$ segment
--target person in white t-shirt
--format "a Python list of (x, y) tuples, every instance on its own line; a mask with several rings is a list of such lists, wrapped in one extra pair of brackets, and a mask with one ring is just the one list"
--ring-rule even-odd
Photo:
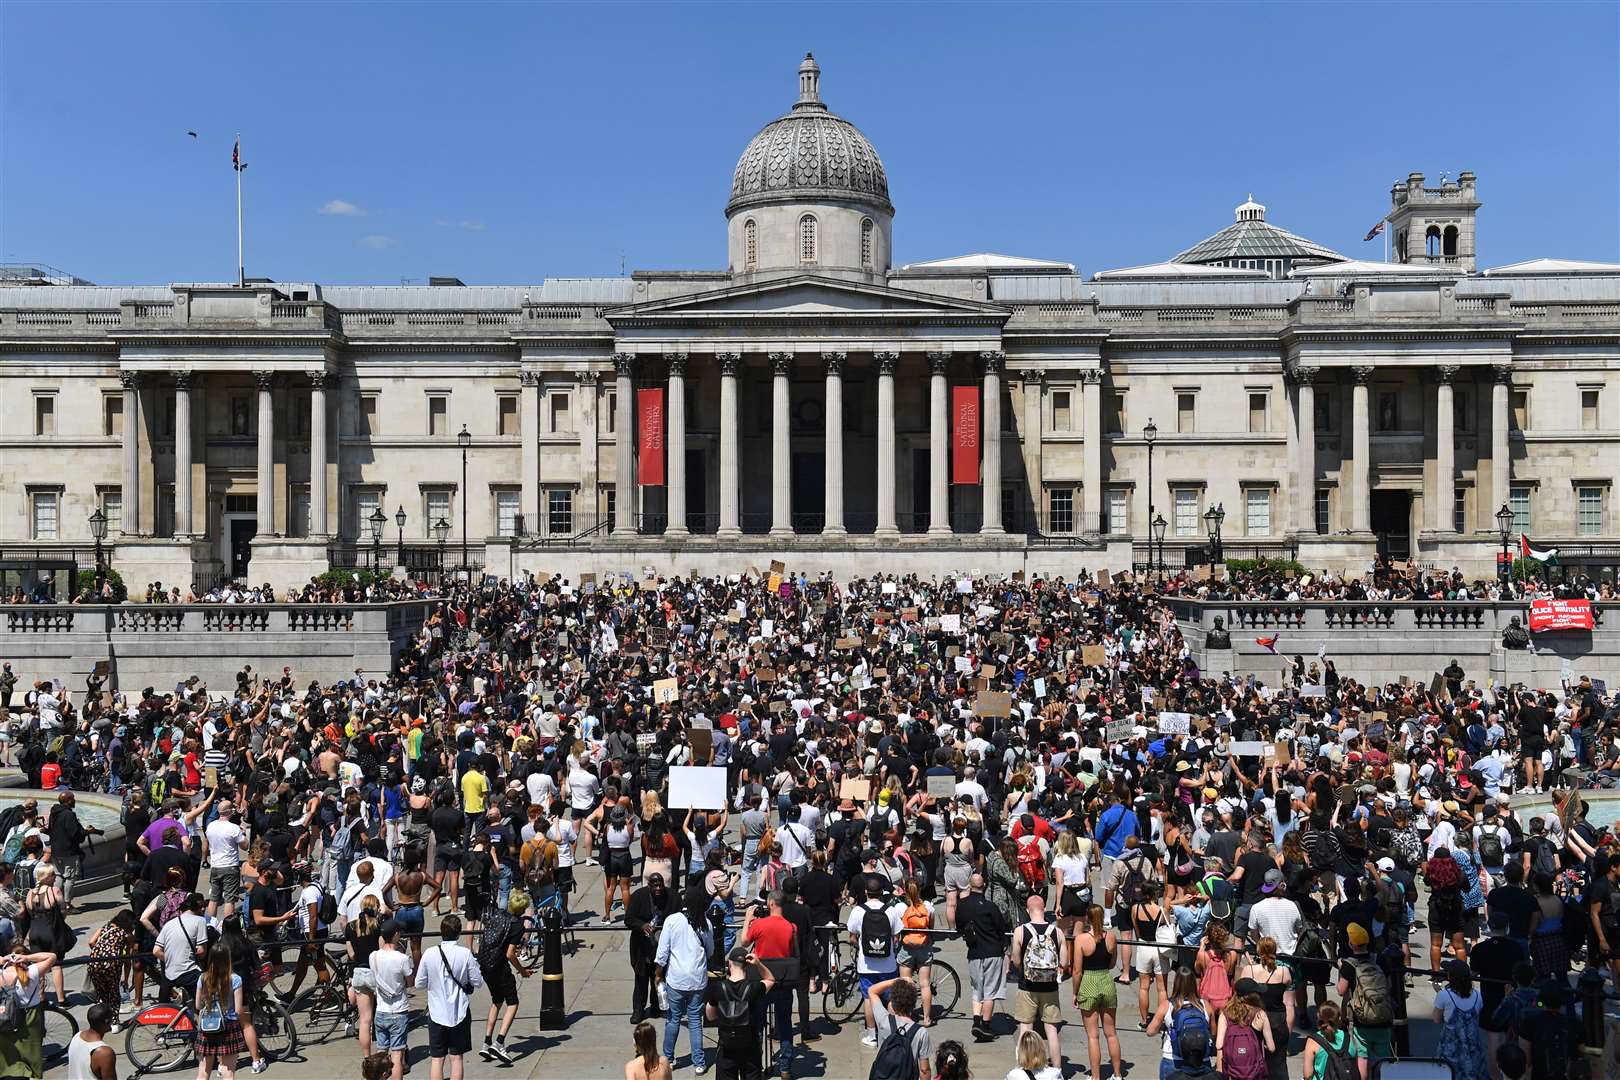
[(374, 1050), (388, 1052), (394, 1064), (390, 1080), (403, 1080), (405, 1066), (409, 1005), (408, 995), (414, 968), (410, 955), (397, 947), (399, 930), (398, 923), (388, 918), (380, 925), (378, 948), (371, 954), (370, 965), (376, 987), (376, 1002), (374, 1016)]
[(236, 809), (234, 804), (227, 803), (220, 808), (218, 817), (205, 828), (205, 835), (209, 856), (209, 898), (206, 912), (210, 919), (217, 917), (222, 920), (233, 914), (241, 903), (242, 891), (240, 868), (243, 856), (244, 830), (236, 823)]
[(1050, 1064), (1047, 1042), (1035, 1031), (1026, 1031), (1019, 1036), (1015, 1048), (1015, 1059), (1018, 1065), (1008, 1072), (1005, 1080), (1062, 1080), (1061, 1069)]

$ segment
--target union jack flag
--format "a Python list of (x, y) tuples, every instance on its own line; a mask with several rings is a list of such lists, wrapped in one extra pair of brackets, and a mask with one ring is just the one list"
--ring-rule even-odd
[(1370, 241), (1383, 233), (1387, 223), (1381, 219), (1372, 229), (1370, 229), (1364, 237), (1364, 241)]

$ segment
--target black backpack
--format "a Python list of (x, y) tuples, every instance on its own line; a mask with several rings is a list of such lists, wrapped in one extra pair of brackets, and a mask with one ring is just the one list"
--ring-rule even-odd
[(1537, 842), (1537, 846), (1532, 859), (1531, 870), (1534, 875), (1540, 875), (1544, 874), (1550, 877), (1556, 877), (1558, 872), (1557, 851), (1555, 846), (1551, 840), (1542, 836)]
[(746, 981), (734, 982), (728, 979), (719, 981), (716, 993), (717, 1026), (724, 1032), (740, 1029), (752, 1032), (753, 1028), (752, 1009), (748, 1000)]
[(861, 954), (869, 959), (888, 960), (893, 953), (893, 928), (887, 909), (867, 907), (861, 921)]
[(911, 1039), (911, 1028), (902, 1031), (897, 1020), (891, 1014), (889, 1032), (879, 1047), (869, 1074), (869, 1080), (914, 1080), (918, 1075), (918, 1063)]
[(1334, 1049), (1328, 1039), (1321, 1031), (1317, 1031), (1313, 1037), (1325, 1054), (1321, 1080), (1359, 1080), (1360, 1070), (1350, 1052), (1350, 1034), (1346, 1031), (1339, 1032), (1343, 1041), (1338, 1049)]
[(1500, 834), (1494, 826), (1483, 830), (1479, 839), (1478, 850), (1483, 865), (1488, 869), (1501, 869), (1505, 862), (1505, 852)]

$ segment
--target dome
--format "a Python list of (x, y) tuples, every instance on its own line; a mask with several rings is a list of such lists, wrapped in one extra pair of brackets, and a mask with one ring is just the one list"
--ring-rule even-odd
[(800, 98), (789, 113), (766, 125), (751, 141), (737, 162), (727, 214), (746, 207), (792, 201), (846, 199), (892, 213), (884, 167), (873, 145), (853, 124), (829, 112), (819, 97), (819, 68), (809, 53), (799, 68)]

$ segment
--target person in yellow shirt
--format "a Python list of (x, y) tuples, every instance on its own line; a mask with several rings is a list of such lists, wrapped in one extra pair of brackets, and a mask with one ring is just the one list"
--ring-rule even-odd
[(464, 813), (466, 821), (466, 834), (469, 839), (474, 832), (477, 824), (485, 813), (489, 784), (475, 760), (471, 763), (462, 777), (461, 786)]

